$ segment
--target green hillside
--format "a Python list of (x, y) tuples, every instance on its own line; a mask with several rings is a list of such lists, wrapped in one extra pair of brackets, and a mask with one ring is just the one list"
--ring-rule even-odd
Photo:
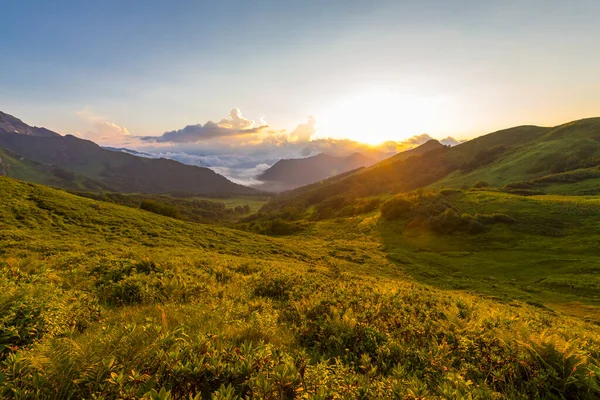
[[(576, 121), (553, 128), (544, 128), (532, 126), (522, 126), (492, 133), (449, 148), (430, 142), (408, 152), (402, 153), (364, 169), (281, 194), (264, 207), (262, 212), (278, 215), (284, 207), (294, 207), (304, 212), (314, 207), (325, 209), (330, 205), (335, 212), (324, 214), (349, 216), (352, 212), (340, 212), (345, 207), (355, 207), (364, 203), (362, 199), (410, 191), (420, 188), (468, 188), (480, 182), (496, 187), (516, 185), (511, 189), (534, 189), (529, 181), (545, 179), (547, 183), (557, 175), (581, 169), (589, 169), (600, 165), (600, 117)], [(582, 182), (589, 178), (583, 178), (575, 182), (565, 180), (558, 182), (563, 187), (556, 193), (590, 193), (584, 190), (594, 190)], [(566, 187), (569, 183), (580, 183), (572, 191)]]
[(56, 187), (60, 187), (75, 190), (90, 190), (94, 191), (105, 190), (110, 190), (108, 186), (99, 182), (70, 172), (53, 165), (39, 163), (27, 159), (20, 155), (4, 149), (0, 148), (0, 176), (8, 176), (17, 179)]
[(483, 136), (454, 147), (449, 151), (448, 156), (451, 160), (462, 164), (458, 170), (435, 183), (444, 186), (459, 187), (463, 185), (471, 186), (478, 181), (485, 181), (495, 186), (500, 186), (510, 183), (528, 180), (551, 174), (600, 165), (600, 117), (571, 122), (554, 128), (520, 127)]
[(114, 190), (127, 193), (182, 193), (212, 195), (227, 194), (252, 194), (258, 191), (233, 183), (210, 169), (182, 164), (173, 160), (145, 158), (104, 149), (90, 141), (81, 139), (71, 135), (42, 137), (26, 135), (0, 131), (0, 146), (33, 161), (57, 166), (74, 174), (81, 175), (100, 182)]
[[(597, 285), (592, 257), (587, 249), (597, 247), (597, 199), (543, 197), (533, 199), (490, 191), (446, 192), (429, 198), (411, 198), (413, 213), (443, 201), (464, 213), (506, 213), (506, 217), (473, 217), (489, 223), (481, 238), (494, 239), (489, 246), (477, 239), (459, 223), (437, 222), (444, 229), (427, 232), (432, 226), (417, 223), (397, 231), (415, 217), (405, 213), (388, 220), (392, 207), (344, 219), (315, 222), (301, 234), (277, 238), (181, 221), (130, 208), (79, 197), (45, 187), (0, 177), (0, 334), (0, 395), (9, 398), (268, 398), (482, 398), (486, 399), (593, 398), (600, 396), (600, 328), (594, 322), (594, 312), (585, 318), (568, 308), (575, 300), (596, 311), (592, 285)], [(526, 256), (526, 265), (508, 270), (475, 271), (477, 263), (487, 259), (501, 264), (502, 238), (512, 237), (503, 250)], [(538, 247), (556, 243), (563, 234), (563, 249), (542, 257)], [(507, 296), (491, 296), (483, 287), (484, 276), (494, 274), (489, 286)], [(572, 215), (559, 226), (554, 213)], [(534, 267), (547, 281), (533, 282)], [(559, 259), (579, 258), (566, 268)], [(536, 265), (534, 255), (549, 259)], [(577, 217), (586, 223), (576, 227)], [(464, 267), (463, 277), (455, 272)]]

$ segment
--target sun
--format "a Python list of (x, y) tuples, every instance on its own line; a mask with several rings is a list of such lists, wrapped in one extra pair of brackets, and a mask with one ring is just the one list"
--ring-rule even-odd
[(385, 90), (373, 90), (351, 95), (334, 103), (318, 116), (319, 126), (319, 132), (323, 135), (338, 138), (345, 138), (368, 144), (374, 145), (389, 141), (401, 141), (425, 132), (431, 121), (435, 116), (439, 101), (433, 98), (427, 98), (412, 94), (408, 95)]

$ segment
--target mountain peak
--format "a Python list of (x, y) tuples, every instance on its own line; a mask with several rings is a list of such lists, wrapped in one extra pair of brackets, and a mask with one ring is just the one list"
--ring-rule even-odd
[(21, 120), (13, 116), (0, 111), (0, 131), (11, 133), (16, 133), (29, 136), (48, 137), (60, 136), (59, 134), (49, 130), (45, 128), (33, 127), (28, 125)]

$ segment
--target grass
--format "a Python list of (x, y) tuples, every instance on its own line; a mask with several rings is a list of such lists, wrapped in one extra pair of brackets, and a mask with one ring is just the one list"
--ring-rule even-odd
[[(385, 222), (378, 212), (311, 223), (303, 232), (278, 238), (181, 221), (109, 203), (96, 208), (95, 201), (36, 185), (0, 178), (0, 323), (0, 394), (8, 398), (210, 398), (221, 399), (444, 398), (518, 399), (541, 398), (597, 398), (600, 394), (600, 327), (581, 318), (534, 304), (538, 299), (502, 301), (482, 294), (483, 285), (468, 289), (445, 287), (442, 275), (480, 252), (500, 252), (500, 239), (488, 248), (476, 240), (467, 248), (461, 245), (474, 236), (433, 234), (401, 229), (400, 220)], [(596, 232), (590, 232), (599, 203), (593, 199), (552, 197), (526, 198), (490, 191), (455, 193), (452, 202), (467, 212), (484, 211), (502, 206), (508, 214), (525, 207), (516, 218), (539, 212), (546, 219), (539, 224), (544, 229), (555, 213), (571, 212), (567, 225), (560, 225), (559, 234), (582, 233), (569, 256), (587, 257), (586, 249), (596, 244)], [(509, 238), (514, 246), (520, 238), (533, 238), (531, 254), (558, 236), (543, 236), (524, 219), (511, 226), (495, 225), (480, 238)], [(553, 267), (556, 276), (545, 286), (558, 299), (568, 269)], [(587, 290), (570, 294), (594, 307)], [(587, 220), (582, 228), (570, 224), (578, 218)], [(419, 270), (439, 277), (421, 278)], [(464, 275), (479, 276), (465, 266)]]
[[(495, 225), (487, 231), (479, 235), (457, 234), (440, 236), (421, 226), (407, 227), (401, 221), (379, 223), (379, 235), (392, 259), (403, 265), (415, 279), (442, 287), (473, 291), (498, 298), (506, 302), (516, 300), (545, 305), (550, 308), (575, 314), (600, 323), (600, 315), (596, 309), (600, 302), (599, 292), (600, 280), (595, 248), (600, 245), (600, 227), (597, 222), (600, 215), (600, 199), (551, 195), (527, 197), (518, 196), (495, 191), (468, 191), (454, 194), (452, 202), (461, 212), (470, 214), (499, 212), (509, 214), (517, 222), (509, 225)], [(573, 303), (582, 303), (593, 307), (579, 309), (572, 307)]]
[(224, 203), (227, 207), (232, 208), (239, 206), (243, 206), (247, 205), (250, 206), (251, 212), (254, 213), (256, 212), (264, 205), (269, 201), (269, 197), (257, 195), (258, 196), (252, 196), (236, 195), (238, 196), (226, 197), (215, 197), (211, 198), (207, 197), (194, 197), (194, 199), (210, 201), (214, 201)]
[[(481, 161), (475, 168), (456, 171), (435, 183), (435, 185), (449, 187), (469, 187), (478, 181), (485, 181), (494, 186), (498, 186), (531, 179), (557, 172), (598, 165), (600, 161), (600, 118), (591, 118), (565, 124), (554, 128), (526, 127), (519, 127), (483, 136), (451, 149), (449, 157), (460, 161), (468, 159), (473, 154), (482, 154)], [(486, 153), (494, 150), (498, 151), (492, 156)]]

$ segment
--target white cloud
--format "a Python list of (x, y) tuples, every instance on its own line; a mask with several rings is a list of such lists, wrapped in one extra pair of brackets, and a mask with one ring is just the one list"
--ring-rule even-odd
[(83, 134), (79, 133), (76, 133), (77, 136), (94, 141), (100, 144), (123, 144), (130, 143), (131, 135), (128, 129), (123, 126), (118, 125), (112, 122), (107, 121), (105, 117), (94, 112), (90, 107), (87, 106), (83, 109), (75, 113), (85, 121), (93, 124), (93, 129), (90, 130)]
[(87, 106), (82, 109), (83, 110), (77, 111), (74, 113), (79, 116), (82, 119), (89, 122), (100, 122), (107, 119), (103, 116), (96, 113), (88, 106)]
[(105, 144), (106, 143), (121, 143), (123, 139), (131, 136), (129, 131), (125, 127), (106, 121), (94, 123), (94, 129), (87, 132), (84, 137), (93, 141)]
[(466, 140), (457, 140), (452, 137), (448, 137), (439, 141), (441, 143), (447, 146), (451, 146), (452, 147), (464, 142)]
[[(218, 124), (220, 127), (229, 129), (238, 130), (243, 130), (250, 129), (255, 127), (255, 122), (247, 119), (243, 117), (240, 110), (234, 107), (231, 111), (228, 117), (222, 119)], [(266, 126), (266, 123), (262, 124)]]
[(294, 141), (301, 142), (309, 142), (311, 137), (316, 133), (316, 122), (315, 118), (311, 115), (306, 123), (298, 125), (291, 133), (290, 136)]

